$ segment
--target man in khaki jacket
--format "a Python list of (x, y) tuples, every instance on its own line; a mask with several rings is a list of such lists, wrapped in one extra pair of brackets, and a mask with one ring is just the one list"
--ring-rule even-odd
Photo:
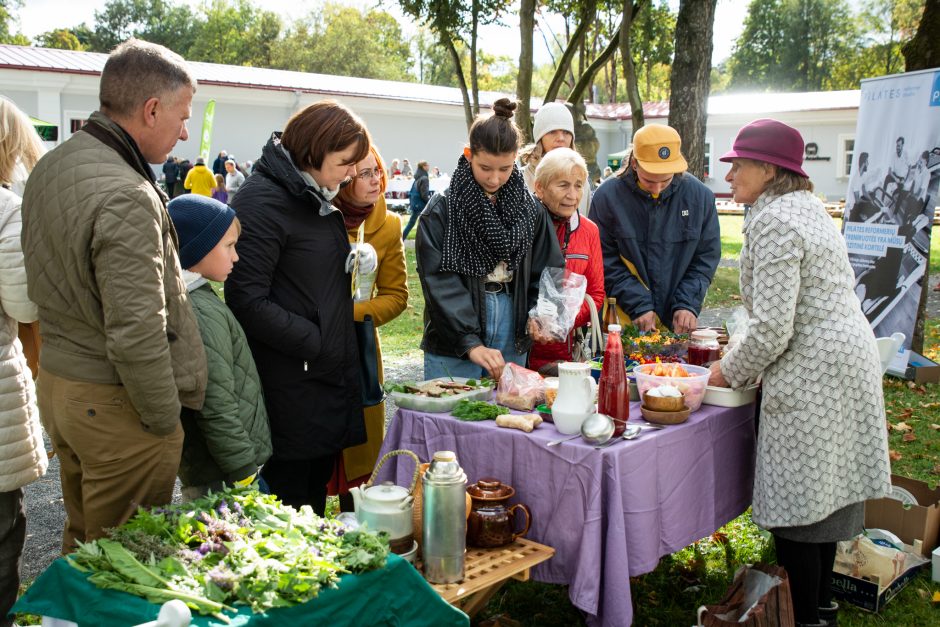
[(206, 391), (206, 357), (181, 274), (176, 235), (165, 207), (167, 197), (157, 185), (149, 163), (163, 163), (177, 142), (188, 138), (186, 126), (196, 83), (182, 58), (162, 46), (132, 39), (118, 46), (105, 63), (100, 82), (100, 108), (80, 131), (41, 160), (28, 180), (23, 201), (23, 242), (30, 299), (38, 305), (44, 343), (41, 351), (37, 393), (41, 418), (58, 455), (67, 519), (62, 551), (72, 550), (75, 540), (88, 541), (128, 519), (138, 508), (170, 503), (184, 436), (179, 419), (181, 405), (200, 410)]

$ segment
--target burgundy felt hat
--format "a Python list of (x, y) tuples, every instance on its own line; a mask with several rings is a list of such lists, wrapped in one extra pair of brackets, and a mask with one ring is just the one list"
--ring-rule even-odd
[(720, 157), (720, 161), (729, 162), (736, 158), (746, 158), (773, 164), (808, 178), (802, 167), (804, 151), (804, 142), (798, 130), (777, 120), (764, 118), (756, 120), (741, 128), (734, 141), (732, 150)]

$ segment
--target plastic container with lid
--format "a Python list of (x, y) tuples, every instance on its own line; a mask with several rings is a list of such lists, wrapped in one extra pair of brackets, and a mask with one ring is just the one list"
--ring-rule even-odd
[(692, 332), (688, 347), (686, 360), (689, 364), (708, 367), (712, 362), (718, 361), (721, 357), (721, 349), (718, 340), (718, 333), (712, 329), (699, 329)]

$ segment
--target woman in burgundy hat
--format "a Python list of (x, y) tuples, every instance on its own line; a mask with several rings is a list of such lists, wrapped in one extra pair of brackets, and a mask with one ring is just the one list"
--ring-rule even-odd
[(797, 624), (818, 626), (835, 625), (838, 606), (832, 600), (829, 588), (837, 541), (850, 539), (862, 531), (864, 500), (884, 496), (891, 490), (881, 372), (874, 336), (853, 290), (854, 277), (843, 238), (818, 198), (812, 194), (813, 186), (802, 166), (804, 143), (799, 131), (773, 119), (759, 119), (741, 128), (730, 151), (720, 159), (733, 165), (727, 176), (735, 201), (750, 206), (743, 225), (744, 241), (740, 256), (740, 289), (749, 318), (745, 337), (713, 366), (709, 384), (740, 388), (761, 379), (763, 384), (753, 501), (753, 521), (772, 532), (779, 564), (788, 570)]

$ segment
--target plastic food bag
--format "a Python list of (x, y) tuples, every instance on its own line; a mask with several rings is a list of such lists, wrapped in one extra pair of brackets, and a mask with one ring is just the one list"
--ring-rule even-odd
[(755, 564), (742, 566), (736, 573), (732, 584), (721, 601), (715, 605), (701, 606), (698, 611), (698, 627), (794, 627), (795, 619), (787, 573), (782, 567), (770, 565)]
[(739, 306), (734, 308), (729, 318), (726, 320), (725, 325), (729, 338), (727, 343), (726, 352), (731, 349), (742, 340), (746, 333), (748, 324), (749, 317), (744, 307)]
[(538, 326), (542, 335), (549, 337), (554, 341), (565, 341), (574, 326), (575, 319), (584, 301), (587, 280), (585, 276), (567, 271), (563, 268), (545, 267), (540, 278), (538, 299), (534, 308), (529, 311), (529, 316)]
[(523, 411), (530, 411), (544, 399), (544, 380), (538, 373), (510, 362), (504, 368), (497, 386), (496, 402), (501, 405)]

